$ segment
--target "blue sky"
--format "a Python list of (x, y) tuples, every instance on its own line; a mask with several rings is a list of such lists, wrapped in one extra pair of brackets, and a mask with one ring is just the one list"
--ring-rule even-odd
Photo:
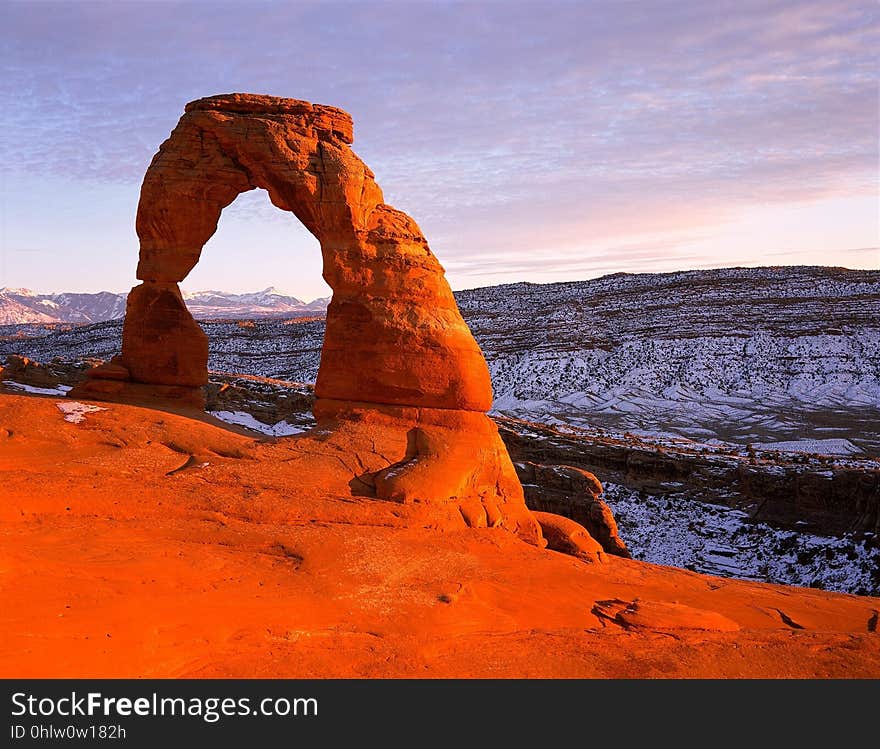
[[(0, 7), (0, 285), (51, 291), (127, 290), (134, 282), (137, 248), (134, 221), (140, 183), (151, 157), (175, 124), (188, 100), (231, 91), (266, 93), (340, 106), (355, 117), (355, 150), (373, 170), (388, 202), (416, 218), (455, 288), (526, 280), (539, 282), (587, 278), (618, 271), (642, 272), (735, 265), (817, 264), (880, 268), (878, 201), (878, 82), (880, 15), (875, 2), (717, 2), (433, 3), (5, 2)], [(294, 217), (271, 207), (265, 194), (255, 190), (230, 205), (184, 288), (242, 291), (276, 285), (306, 299), (325, 295), (317, 243)]]

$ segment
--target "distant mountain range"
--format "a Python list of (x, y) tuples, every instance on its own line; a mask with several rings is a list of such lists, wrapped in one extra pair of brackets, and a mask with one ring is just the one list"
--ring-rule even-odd
[[(22, 288), (0, 288), (0, 325), (42, 323), (92, 324), (124, 317), (127, 294), (117, 294), (109, 292), (41, 294)], [(257, 292), (238, 294), (212, 290), (182, 293), (192, 315), (199, 319), (233, 319), (315, 315), (325, 313), (330, 297), (317, 299), (307, 303), (272, 287)]]

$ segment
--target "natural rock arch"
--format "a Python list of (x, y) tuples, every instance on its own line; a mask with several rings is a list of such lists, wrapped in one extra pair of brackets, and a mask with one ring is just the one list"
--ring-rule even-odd
[(445, 508), (429, 524), (454, 520), (473, 526), (505, 526), (532, 543), (543, 543), (540, 528), (525, 505), (522, 489), (495, 426), (485, 414), (492, 404), (491, 382), (483, 355), (460, 314), (442, 269), (413, 218), (385, 203), (370, 169), (352, 152), (353, 127), (350, 115), (336, 108), (296, 100), (249, 94), (228, 94), (187, 103), (184, 114), (149, 166), (142, 185), (136, 223), (141, 248), (136, 276), (142, 281), (128, 296), (121, 355), (90, 372), (90, 378), (71, 395), (115, 400), (156, 399), (201, 404), (201, 386), (207, 382), (208, 339), (185, 307), (178, 285), (198, 262), (202, 248), (216, 230), (221, 211), (244, 191), (263, 187), (276, 207), (293, 212), (321, 244), (324, 278), (333, 291), (316, 385), (315, 417), (334, 433), (345, 435), (344, 449), (355, 453), (360, 473), (352, 473), (352, 493)]
[(136, 276), (144, 282), (130, 294), (119, 361), (133, 382), (178, 388), (198, 388), (207, 381), (207, 339), (186, 310), (177, 286), (197, 263), (203, 246), (214, 233), (222, 210), (242, 192), (263, 187), (276, 207), (293, 212), (322, 245), (323, 276), (333, 291), (316, 388), (317, 398), (375, 403), (487, 411), (492, 398), (489, 374), (481, 352), (460, 315), (442, 269), (414, 220), (386, 204), (370, 169), (351, 151), (352, 119), (339, 109), (296, 100), (240, 94), (209, 97), (188, 104), (181, 120), (150, 163), (143, 182), (136, 222), (141, 251)]

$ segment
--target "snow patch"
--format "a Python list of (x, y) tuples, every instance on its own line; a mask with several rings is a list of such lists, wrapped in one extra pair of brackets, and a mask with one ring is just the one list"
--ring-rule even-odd
[(55, 388), (42, 388), (7, 380), (3, 380), (3, 384), (9, 387), (33, 394), (48, 395), (64, 395), (72, 389), (71, 386), (63, 385), (59, 385)]
[(764, 523), (751, 521), (744, 511), (673, 495), (660, 496), (644, 494), (607, 481), (604, 499), (613, 510), (621, 536), (636, 560), (683, 568), (706, 574), (781, 584), (805, 586), (863, 595), (880, 595), (880, 549), (850, 537), (825, 537), (805, 532), (776, 529)]
[(105, 408), (75, 401), (69, 402), (61, 402), (56, 404), (59, 410), (65, 415), (64, 420), (75, 424), (82, 423), (85, 419), (86, 414), (109, 410)]
[(828, 439), (811, 439), (762, 443), (752, 443), (752, 447), (758, 450), (771, 451), (796, 452), (824, 455), (853, 455), (863, 452), (848, 440), (839, 438), (830, 438)]
[(271, 425), (261, 422), (245, 411), (211, 411), (207, 412), (224, 422), (241, 426), (272, 436), (288, 436), (305, 432), (306, 428), (292, 424), (286, 421), (281, 421)]

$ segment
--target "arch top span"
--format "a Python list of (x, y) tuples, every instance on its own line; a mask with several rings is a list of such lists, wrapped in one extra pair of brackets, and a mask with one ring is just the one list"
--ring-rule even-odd
[(384, 200), (370, 170), (349, 147), (354, 137), (351, 117), (340, 109), (293, 99), (243, 94), (230, 94), (205, 98), (187, 104), (185, 113), (153, 159), (143, 181), (136, 222), (140, 245), (138, 279), (177, 283), (183, 280), (198, 260), (203, 246), (216, 230), (221, 211), (240, 193), (257, 188), (266, 189), (274, 206), (294, 213), (319, 242), (337, 245), (349, 243), (368, 228), (371, 214)]
[(268, 116), (291, 116), (299, 118), (304, 130), (311, 130), (319, 137), (326, 139), (332, 136), (348, 144), (353, 143), (353, 119), (348, 113), (341, 109), (329, 105), (313, 104), (304, 100), (242, 93), (232, 93), (206, 97), (187, 103), (184, 109), (185, 113), (196, 111), (220, 111), (242, 114), (260, 114)]

